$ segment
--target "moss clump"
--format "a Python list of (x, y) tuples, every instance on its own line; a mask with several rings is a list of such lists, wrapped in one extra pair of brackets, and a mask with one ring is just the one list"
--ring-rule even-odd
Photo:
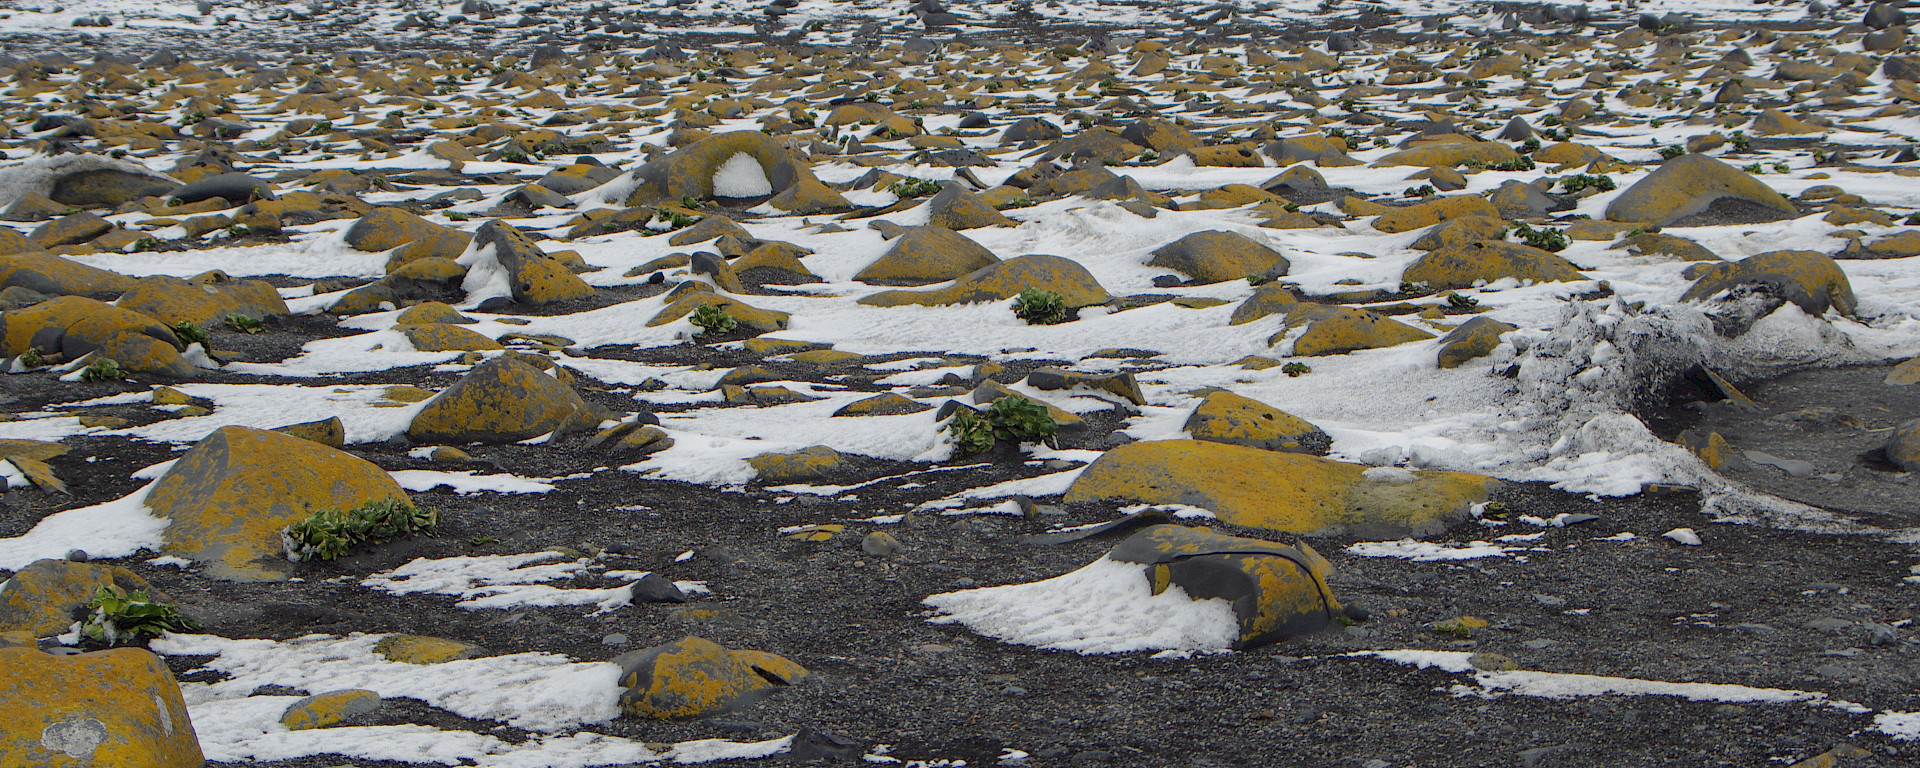
[(168, 631), (191, 631), (199, 628), (199, 623), (185, 616), (175, 606), (153, 600), (147, 589), (137, 589), (129, 593), (115, 585), (101, 585), (87, 604), (88, 617), (80, 626), (81, 633), (89, 639), (109, 645), (135, 644)]
[(330, 560), (343, 556), (352, 546), (362, 543), (379, 543), (416, 533), (431, 533), (437, 526), (439, 519), (437, 510), (415, 506), (408, 502), (391, 499), (383, 499), (368, 502), (349, 510), (324, 509), (316, 511), (306, 519), (287, 526), (282, 532), (283, 543), (288, 559), (297, 562), (312, 560)]

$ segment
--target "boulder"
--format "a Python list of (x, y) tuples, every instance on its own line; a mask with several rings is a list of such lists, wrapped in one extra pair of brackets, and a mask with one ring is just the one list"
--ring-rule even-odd
[(326, 692), (306, 697), (290, 705), (282, 714), (279, 720), (290, 732), (335, 726), (356, 724), (379, 709), (381, 701), (380, 695), (370, 690), (350, 689)]
[(1443, 140), (1422, 142), (1384, 156), (1372, 163), (1373, 167), (1407, 166), (1452, 168), (1470, 164), (1492, 166), (1517, 160), (1519, 155), (1505, 144), (1467, 140)]
[(1702, 154), (1684, 154), (1668, 160), (1652, 173), (1635, 183), (1608, 204), (1605, 215), (1608, 220), (1664, 226), (1707, 212), (1716, 202), (1726, 200), (1743, 205), (1746, 211), (1761, 220), (1776, 220), (1799, 215), (1792, 203), (1757, 179), (1736, 168)]
[(486, 443), (501, 444), (517, 442), (572, 428), (592, 428), (603, 418), (601, 413), (582, 399), (571, 387), (521, 359), (517, 354), (493, 358), (478, 365), (426, 404), (411, 422), (407, 435), (416, 442), (434, 444)]
[(171, 325), (187, 322), (206, 327), (217, 325), (230, 316), (238, 315), (257, 320), (289, 314), (289, 309), (275, 288), (265, 281), (248, 279), (236, 280), (218, 272), (198, 276), (189, 281), (167, 276), (153, 276), (139, 279), (117, 302), (117, 307), (142, 313)]
[(1437, 364), (1442, 369), (1456, 368), (1468, 361), (1487, 355), (1498, 345), (1503, 334), (1517, 329), (1516, 326), (1486, 317), (1475, 317), (1457, 327), (1441, 338), (1438, 343)]
[(497, 219), (486, 222), (474, 234), (471, 248), (457, 262), (468, 270), (462, 286), (471, 295), (499, 296), (499, 282), (506, 282), (507, 293), (515, 303), (537, 306), (592, 297), (595, 290), (582, 280), (565, 264), (544, 252), (531, 238), (513, 226)]
[(764, 484), (775, 484), (807, 481), (821, 479), (845, 467), (847, 460), (845, 456), (827, 446), (819, 445), (792, 452), (762, 454), (748, 459), (747, 463), (756, 471), (758, 480)]
[(17, 252), (9, 255), (0, 256), (0, 287), (18, 287), (53, 296), (72, 295), (117, 294), (130, 288), (136, 282), (132, 278), (46, 253)]
[(756, 308), (732, 298), (718, 295), (709, 291), (694, 291), (673, 300), (645, 324), (650, 328), (676, 321), (691, 314), (701, 306), (717, 306), (737, 321), (739, 325), (756, 332), (764, 333), (787, 329), (790, 313)]
[(487, 655), (486, 649), (471, 643), (437, 637), (407, 634), (393, 634), (382, 637), (374, 646), (373, 652), (390, 661), (419, 665), (436, 664), (479, 657)]
[(277, 427), (273, 431), (302, 439), (335, 449), (342, 449), (345, 445), (345, 424), (335, 415), (322, 419)]
[(1287, 312), (1295, 305), (1300, 303), (1298, 296), (1284, 285), (1276, 282), (1269, 282), (1256, 287), (1253, 294), (1236, 307), (1230, 318), (1229, 325), (1239, 325), (1251, 322), (1273, 314)]
[(1378, 231), (1390, 233), (1407, 232), (1426, 227), (1448, 220), (1468, 216), (1499, 217), (1500, 213), (1494, 205), (1484, 198), (1474, 195), (1439, 198), (1411, 206), (1391, 209), (1374, 220), (1373, 227)]
[(1329, 450), (1332, 440), (1323, 430), (1304, 420), (1256, 400), (1223, 390), (1217, 390), (1207, 395), (1190, 416), (1183, 428), (1194, 440), (1233, 444), (1268, 450), (1324, 456)]
[(1902, 424), (1895, 428), (1882, 449), (1886, 459), (1906, 472), (1920, 472), (1920, 418)]
[(206, 762), (178, 684), (164, 661), (146, 649), (124, 648), (70, 655), (52, 655), (29, 647), (0, 648), (0, 719), (0, 765), (24, 768), (66, 768), (70, 766), (97, 766), (117, 768), (199, 768)]
[(885, 416), (910, 414), (929, 410), (933, 407), (894, 393), (889, 392), (875, 395), (850, 403), (833, 412), (832, 417)]
[(717, 214), (706, 215), (693, 225), (674, 232), (668, 239), (669, 244), (676, 247), (692, 245), (727, 236), (732, 236), (744, 241), (750, 241), (754, 239), (748, 231), (726, 216)]
[(622, 669), (618, 684), (624, 689), (619, 701), (622, 710), (631, 715), (662, 720), (692, 718), (729, 712), (751, 705), (779, 688), (802, 680), (808, 673), (803, 667), (783, 657), (764, 652), (731, 650), (705, 639), (689, 636), (679, 641), (618, 656), (611, 661)]
[(146, 590), (154, 603), (171, 602), (143, 578), (124, 567), (100, 563), (44, 559), (30, 563), (0, 585), (0, 633), (24, 631), (37, 638), (51, 637), (67, 632), (73, 623), (86, 619), (86, 605), (100, 587), (112, 585), (129, 594), (137, 590)]
[[(629, 176), (635, 187), (623, 204), (630, 207), (653, 205), (686, 197), (704, 200), (717, 196), (752, 197), (771, 194), (768, 204), (779, 210), (801, 213), (852, 206), (846, 199), (819, 182), (808, 165), (773, 137), (757, 131), (739, 131), (710, 136), (645, 164)], [(755, 185), (765, 184), (763, 193)], [(716, 188), (716, 175), (722, 183)]]
[(1362, 164), (1347, 154), (1348, 147), (1343, 139), (1322, 135), (1306, 135), (1280, 139), (1266, 145), (1262, 150), (1282, 166), (1307, 163), (1320, 167), (1340, 167)]
[(233, 581), (266, 581), (284, 578), (287, 567), (281, 529), (322, 509), (348, 510), (369, 502), (386, 500), (409, 501), (406, 492), (378, 466), (346, 452), (286, 434), (238, 426), (221, 427), (186, 452), (152, 485), (145, 503), (154, 515), (171, 521), (165, 531), (164, 551), (202, 563), (209, 575)]
[(630, 453), (640, 455), (647, 455), (674, 447), (675, 442), (665, 431), (655, 426), (631, 422), (622, 422), (600, 432), (588, 440), (587, 447), (599, 448), (616, 453)]
[(213, 198), (221, 198), (236, 206), (258, 199), (275, 199), (270, 183), (243, 173), (225, 173), (202, 178), (175, 189), (167, 196), (180, 203), (194, 203)]
[(1127, 500), (1152, 504), (1185, 504), (1207, 509), (1232, 524), (1303, 535), (1342, 536), (1374, 539), (1434, 535), (1466, 516), (1472, 504), (1484, 501), (1498, 481), (1469, 473), (1373, 468), (1304, 455), (1196, 440), (1167, 440), (1129, 443), (1110, 450), (1088, 466), (1062, 497), (1067, 503)]
[(175, 181), (146, 171), (117, 168), (99, 168), (64, 174), (55, 180), (47, 196), (58, 203), (72, 206), (103, 207), (115, 207), (130, 201), (151, 196), (166, 196), (182, 186)]
[(1122, 130), (1120, 136), (1131, 143), (1153, 149), (1164, 156), (1193, 151), (1203, 146), (1201, 140), (1185, 128), (1171, 121), (1153, 118), (1136, 121)]
[(991, 206), (957, 184), (949, 184), (927, 203), (929, 214), (928, 225), (954, 230), (960, 230), (994, 226), (1015, 226), (1018, 222), (1008, 218)]
[(1612, 250), (1624, 250), (1635, 255), (1667, 258), (1682, 261), (1720, 261), (1721, 257), (1697, 242), (1686, 238), (1662, 233), (1643, 233), (1624, 239), (1608, 248)]
[(1425, 285), (1434, 290), (1469, 288), (1510, 277), (1525, 282), (1551, 282), (1576, 281), (1588, 279), (1571, 262), (1550, 252), (1520, 244), (1489, 240), (1432, 252), (1416, 260), (1402, 273), (1401, 282)]
[(1049, 290), (1060, 294), (1070, 309), (1104, 303), (1112, 298), (1086, 268), (1071, 260), (1051, 255), (1025, 255), (987, 266), (960, 278), (952, 286), (928, 291), (886, 291), (860, 298), (859, 303), (872, 306), (931, 305), (947, 305), (996, 301), (1010, 298), (1029, 288)]
[(1363, 309), (1348, 307), (1301, 303), (1291, 306), (1287, 312), (1285, 329), (1268, 339), (1269, 345), (1278, 344), (1286, 338), (1292, 329), (1306, 326), (1305, 331), (1295, 337), (1291, 354), (1297, 356), (1313, 356), (1339, 354), (1363, 349), (1382, 348), (1409, 342), (1433, 338), (1432, 334)]
[(1468, 215), (1446, 220), (1434, 226), (1411, 244), (1411, 249), (1432, 251), (1465, 246), (1479, 241), (1500, 240), (1508, 229), (1508, 222), (1495, 216), (1481, 215)]
[(389, 271), (414, 260), (426, 258), (456, 259), (467, 249), (471, 236), (459, 230), (437, 224), (402, 209), (387, 207), (370, 209), (346, 230), (345, 239), (349, 246), (364, 252), (392, 252), (388, 265)]
[(475, 320), (461, 314), (451, 306), (441, 302), (429, 301), (414, 305), (400, 312), (395, 321), (397, 325), (438, 323), (455, 324), (474, 324)]
[(1153, 251), (1147, 264), (1175, 270), (1191, 276), (1196, 283), (1209, 284), (1257, 276), (1270, 278), (1286, 275), (1290, 264), (1280, 252), (1250, 238), (1235, 232), (1217, 230), (1192, 233)]
[(1049, 160), (1067, 159), (1096, 161), (1106, 165), (1117, 165), (1140, 156), (1145, 148), (1122, 137), (1104, 126), (1097, 126), (1070, 137), (1056, 141), (1039, 151), (1031, 154), (1029, 158)]
[(1078, 372), (1055, 367), (1043, 367), (1030, 372), (1026, 380), (1028, 385), (1044, 391), (1067, 391), (1082, 387), (1107, 393), (1125, 400), (1135, 405), (1147, 405), (1147, 400), (1136, 379), (1130, 372), (1124, 372), (1099, 374)]
[(403, 334), (414, 349), (424, 352), (463, 351), (488, 351), (505, 349), (498, 341), (461, 326), (442, 323), (396, 325), (395, 329)]
[(1223, 535), (1209, 529), (1174, 525), (1154, 525), (1133, 534), (1106, 555), (1109, 560), (1140, 565), (1154, 595), (1178, 586), (1192, 600), (1222, 599), (1231, 604), (1239, 632), (1230, 647), (1244, 649), (1319, 631), (1346, 617), (1347, 613), (1326, 582), (1333, 572), (1332, 564), (1304, 543), (1291, 547), (1264, 540)]
[(194, 369), (180, 354), (184, 346), (171, 329), (149, 316), (78, 296), (62, 296), (21, 309), (0, 313), (0, 356), (15, 356), (35, 346), (44, 354), (58, 353), (66, 360), (75, 360), (91, 352), (112, 359), (128, 370), (180, 377), (192, 376)]
[(1844, 314), (1852, 315), (1857, 306), (1848, 278), (1832, 258), (1814, 251), (1785, 250), (1762, 253), (1731, 263), (1703, 263), (1705, 270), (1681, 297), (1682, 301), (1701, 301), (1719, 298), (1726, 294), (1759, 292), (1781, 302), (1792, 302), (1810, 315), (1819, 316), (1830, 307)]
[(1000, 144), (1017, 144), (1029, 142), (1053, 141), (1064, 135), (1058, 126), (1044, 120), (1030, 117), (1017, 120), (1006, 128), (1000, 139)]
[(854, 276), (855, 281), (883, 285), (922, 285), (956, 279), (998, 263), (999, 259), (989, 250), (963, 235), (946, 228), (937, 226), (907, 227), (885, 253)]
[(0, 459), (10, 463), (34, 485), (45, 490), (63, 493), (68, 492), (65, 484), (54, 473), (48, 461), (69, 451), (62, 443), (19, 439), (0, 439)]

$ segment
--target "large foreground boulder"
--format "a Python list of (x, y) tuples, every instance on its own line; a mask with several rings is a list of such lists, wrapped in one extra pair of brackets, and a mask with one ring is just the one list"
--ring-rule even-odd
[(1797, 215), (1797, 209), (1786, 198), (1745, 172), (1703, 154), (1684, 154), (1668, 160), (1652, 173), (1634, 184), (1608, 204), (1605, 215), (1608, 220), (1663, 226), (1706, 212), (1716, 201), (1729, 200), (1744, 203), (1750, 211), (1767, 214), (1761, 220), (1787, 218)]
[(777, 209), (799, 213), (851, 206), (845, 198), (820, 182), (805, 163), (773, 137), (755, 130), (719, 134), (699, 141), (643, 165), (629, 177), (635, 186), (623, 204), (629, 207), (647, 206), (688, 197), (702, 200), (717, 197), (749, 198), (771, 195), (768, 204)]
[(733, 711), (752, 704), (779, 688), (799, 681), (808, 674), (805, 668), (783, 657), (765, 652), (731, 650), (705, 639), (689, 636), (679, 641), (618, 656), (611, 661), (622, 669), (620, 707), (630, 715), (659, 719), (693, 718)]
[(173, 331), (152, 317), (79, 296), (62, 296), (18, 310), (0, 313), (0, 355), (15, 356), (36, 347), (44, 355), (59, 355), (66, 360), (74, 360), (91, 352), (114, 360), (126, 369), (178, 377), (190, 376), (195, 369), (179, 354), (184, 347)]
[(284, 577), (287, 563), (280, 530), (320, 509), (350, 510), (368, 502), (387, 500), (409, 501), (406, 492), (378, 466), (351, 454), (290, 435), (239, 426), (219, 428), (185, 453), (152, 486), (145, 504), (155, 515), (171, 521), (165, 532), (164, 550), (202, 563), (208, 574), (231, 581), (273, 581)]
[(488, 443), (499, 444), (518, 442), (569, 428), (591, 428), (601, 420), (600, 414), (568, 385), (514, 355), (504, 355), (481, 363), (431, 401), (415, 416), (408, 429), (408, 437), (416, 442), (440, 444)]
[(1190, 440), (1138, 441), (1110, 450), (1089, 466), (1064, 494), (1066, 502), (1128, 500), (1153, 504), (1185, 504), (1207, 508), (1229, 523), (1283, 532), (1317, 536), (1340, 535), (1373, 538), (1434, 535), (1466, 515), (1471, 504), (1483, 501), (1498, 481), (1469, 473), (1374, 468), (1303, 455), (1219, 443)]
[(106, 768), (198, 768), (206, 762), (177, 682), (162, 659), (143, 649), (124, 648), (73, 655), (51, 655), (32, 648), (0, 648), (0, 743), (0, 764), (14, 768), (61, 768), (91, 766)]
[(1088, 270), (1077, 262), (1057, 256), (1030, 254), (1000, 262), (966, 275), (947, 287), (926, 291), (885, 291), (861, 298), (858, 303), (874, 306), (929, 305), (950, 305), (1005, 300), (1029, 288), (1049, 290), (1060, 294), (1068, 307), (1076, 308), (1108, 302), (1111, 297)]

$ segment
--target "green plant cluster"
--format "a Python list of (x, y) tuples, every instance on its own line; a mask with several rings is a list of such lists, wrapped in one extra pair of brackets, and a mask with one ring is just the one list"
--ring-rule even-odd
[(439, 511), (400, 500), (383, 499), (368, 502), (349, 510), (324, 509), (315, 511), (306, 519), (293, 523), (282, 530), (283, 547), (291, 561), (330, 560), (343, 556), (354, 544), (379, 543), (416, 533), (431, 534), (439, 522)]
[(1035, 288), (1027, 288), (1015, 297), (1013, 307), (1015, 316), (1031, 325), (1047, 325), (1063, 323), (1069, 319), (1068, 308), (1062, 295), (1056, 292)]
[(1591, 188), (1601, 191), (1610, 191), (1616, 189), (1617, 185), (1611, 177), (1606, 175), (1580, 174), (1575, 174), (1561, 178), (1560, 183), (1566, 193), (1571, 194), (1578, 192), (1583, 189)]
[(1565, 249), (1570, 245), (1570, 241), (1562, 229), (1545, 228), (1536, 230), (1523, 222), (1518, 222), (1513, 230), (1526, 244), (1532, 247), (1551, 252), (1557, 252)]
[(235, 313), (228, 315), (225, 319), (225, 324), (234, 331), (247, 334), (258, 334), (264, 332), (266, 328), (259, 319)]
[(101, 585), (85, 606), (89, 614), (79, 629), (86, 638), (109, 645), (135, 644), (148, 637), (155, 637), (167, 631), (181, 632), (199, 629), (199, 623), (185, 616), (174, 606), (153, 600), (148, 590), (138, 588), (129, 593), (113, 585)]
[(210, 336), (204, 329), (189, 321), (182, 321), (169, 327), (182, 342), (190, 345), (197, 343), (204, 345), (209, 342)]
[(80, 381), (87, 382), (118, 381), (125, 380), (129, 376), (128, 372), (114, 360), (109, 358), (100, 358), (82, 369), (80, 376)]
[(690, 322), (703, 330), (697, 335), (704, 336), (729, 334), (737, 328), (739, 322), (722, 308), (713, 304), (705, 304), (696, 308), (690, 316)]
[(1300, 376), (1311, 372), (1311, 367), (1304, 363), (1295, 361), (1287, 363), (1281, 366), (1281, 371), (1288, 376), (1292, 378), (1296, 378)]
[(984, 412), (969, 408), (961, 408), (952, 415), (943, 430), (951, 434), (958, 453), (962, 455), (981, 453), (992, 449), (998, 441), (1043, 443), (1053, 447), (1058, 426), (1049, 413), (1046, 406), (1020, 395), (1009, 395), (996, 400)]
[(905, 179), (888, 186), (888, 191), (902, 199), (936, 196), (942, 188), (939, 182), (925, 179)]
[(699, 221), (699, 218), (680, 213), (674, 210), (665, 207), (656, 209), (655, 218), (667, 224), (670, 230), (676, 230), (691, 226)]

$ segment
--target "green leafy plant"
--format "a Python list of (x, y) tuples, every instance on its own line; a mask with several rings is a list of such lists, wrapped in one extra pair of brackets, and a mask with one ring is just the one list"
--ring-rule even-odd
[(79, 379), (84, 382), (119, 381), (126, 379), (129, 374), (115, 360), (108, 358), (100, 358), (82, 369)]
[(903, 199), (926, 197), (938, 194), (941, 190), (941, 185), (935, 181), (923, 179), (906, 179), (887, 186), (888, 191)]
[(1536, 230), (1523, 222), (1518, 222), (1514, 231), (1528, 246), (1551, 252), (1556, 252), (1566, 249), (1570, 244), (1570, 240), (1561, 229), (1547, 228)]
[(135, 644), (148, 637), (155, 637), (167, 631), (185, 632), (199, 629), (199, 623), (185, 616), (174, 606), (153, 600), (147, 589), (137, 589), (129, 593), (114, 585), (101, 585), (86, 605), (88, 616), (81, 626), (81, 633), (92, 640), (110, 645)]
[(1044, 443), (1051, 446), (1058, 427), (1044, 405), (1019, 395), (1010, 395), (997, 400), (987, 409), (986, 418), (993, 428), (994, 438), (1004, 440)]
[(717, 335), (724, 335), (733, 331), (737, 328), (739, 322), (719, 306), (712, 304), (698, 306), (691, 315), (690, 320), (694, 325), (703, 329), (698, 335), (702, 336)]
[(1015, 316), (1031, 325), (1047, 325), (1063, 323), (1069, 319), (1067, 306), (1063, 296), (1056, 292), (1035, 288), (1027, 288), (1014, 298), (1013, 309)]
[(1403, 191), (1403, 197), (1428, 197), (1437, 194), (1436, 190), (1431, 184), (1414, 187), (1409, 187)]
[(1611, 177), (1604, 175), (1576, 174), (1561, 178), (1560, 183), (1566, 193), (1571, 194), (1587, 188), (1591, 188), (1601, 191), (1610, 191), (1616, 189), (1617, 185)]
[(416, 533), (431, 535), (440, 520), (436, 509), (416, 506), (406, 501), (389, 498), (367, 502), (348, 510), (324, 509), (315, 511), (305, 519), (289, 525), (282, 530), (282, 543), (288, 559), (296, 562), (335, 559), (344, 555), (353, 546), (364, 543), (380, 543)]
[(990, 450), (995, 442), (992, 426), (980, 412), (970, 408), (960, 408), (949, 419), (943, 430), (951, 434), (958, 453), (962, 455), (980, 453)]
[(1756, 162), (1742, 167), (1741, 170), (1754, 175), (1761, 175), (1766, 172), (1766, 168), (1762, 163)]
[(1667, 145), (1656, 150), (1663, 160), (1669, 160), (1687, 153), (1684, 148), (1678, 145)]
[(151, 236), (143, 236), (134, 242), (130, 248), (130, 252), (148, 252), (160, 250), (161, 242), (157, 237)]
[(1536, 170), (1537, 164), (1530, 157), (1520, 156), (1511, 160), (1505, 161), (1487, 166), (1490, 170), (1510, 172), (1527, 171)]
[(248, 316), (235, 313), (227, 316), (224, 321), (227, 326), (237, 332), (248, 334), (258, 334), (267, 330), (260, 320)]
[(1456, 308), (1466, 309), (1478, 306), (1479, 302), (1477, 299), (1460, 294), (1456, 292), (1448, 292), (1445, 297), (1449, 305)]
[(18, 357), (18, 362), (23, 366), (30, 368), (39, 367), (45, 364), (45, 358), (43, 350), (37, 346), (31, 346), (22, 352)]
[(1273, 277), (1255, 274), (1246, 276), (1247, 282), (1253, 286), (1258, 286), (1272, 281)]
[(1751, 146), (1751, 139), (1742, 130), (1736, 130), (1729, 139), (1729, 142), (1736, 151), (1744, 152), (1750, 150)]
[(1288, 362), (1281, 367), (1281, 371), (1288, 376), (1296, 378), (1300, 376), (1311, 372), (1311, 367), (1303, 362)]
[(1154, 162), (1160, 159), (1160, 154), (1156, 151), (1151, 149), (1147, 149), (1140, 154), (1139, 159), (1142, 162)]
[(447, 211), (442, 214), (449, 220), (458, 222), (465, 221), (469, 219), (468, 215), (464, 213), (456, 211)]
[(236, 238), (245, 237), (251, 233), (250, 227), (242, 224), (236, 224), (226, 228), (225, 232), (229, 237)]
[(660, 208), (656, 210), (655, 218), (667, 224), (670, 231), (691, 226), (699, 221), (699, 219), (668, 208)]
[(700, 210), (709, 206), (710, 203), (689, 195), (681, 197), (680, 202), (681, 207), (691, 210)]
[(195, 343), (206, 344), (209, 340), (209, 334), (199, 326), (189, 321), (183, 321), (170, 327), (181, 341), (190, 345)]
[(1520, 150), (1524, 154), (1530, 154), (1540, 149), (1542, 145), (1538, 137), (1529, 137), (1524, 141)]

